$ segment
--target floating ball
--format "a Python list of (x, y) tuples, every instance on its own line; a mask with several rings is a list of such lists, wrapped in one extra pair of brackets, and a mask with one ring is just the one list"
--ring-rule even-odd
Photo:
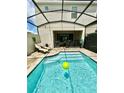
[(69, 78), (69, 73), (65, 72), (64, 75), (64, 76), (66, 79)]
[(69, 63), (67, 62), (63, 62), (62, 67), (65, 69), (69, 69)]

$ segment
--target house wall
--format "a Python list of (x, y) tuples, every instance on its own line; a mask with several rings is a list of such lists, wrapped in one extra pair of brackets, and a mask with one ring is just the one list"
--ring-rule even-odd
[(95, 33), (97, 29), (97, 24), (96, 24), (86, 27), (86, 37), (88, 34)]
[(27, 32), (27, 55), (29, 55), (35, 51), (35, 46), (34, 45), (35, 43), (32, 38), (33, 37), (37, 38), (36, 39), (36, 43), (40, 43), (40, 39), (39, 36), (30, 32)]
[(78, 25), (67, 23), (51, 23), (53, 24), (48, 24), (39, 28), (38, 31), (39, 29), (40, 40), (41, 38), (41, 43), (44, 45), (47, 43), (49, 46), (53, 48), (54, 46), (54, 38), (53, 31), (83, 31), (81, 36), (81, 40), (82, 38), (84, 41), (84, 37), (85, 33), (84, 34), (85, 28), (83, 27)]

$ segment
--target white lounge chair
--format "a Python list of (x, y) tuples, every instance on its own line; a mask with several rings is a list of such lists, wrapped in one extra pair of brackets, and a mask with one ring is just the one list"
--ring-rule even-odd
[(46, 49), (40, 47), (39, 45), (35, 44), (35, 48), (39, 51), (44, 53), (48, 53), (49, 51)]
[(51, 50), (51, 48), (49, 47), (43, 46), (43, 44), (41, 43), (36, 44), (38, 45), (42, 48), (49, 50)]

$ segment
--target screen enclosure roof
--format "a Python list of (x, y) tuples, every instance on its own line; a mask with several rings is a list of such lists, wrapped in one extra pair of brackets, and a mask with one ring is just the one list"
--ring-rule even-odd
[[(61, 22), (76, 24), (78, 25), (85, 26), (85, 27), (90, 25), (98, 23), (97, 22), (97, 1), (95, 0), (31, 0), (31, 2), (35, 10), (35, 12), (33, 14), (29, 15), (27, 15), (27, 22), (33, 25), (33, 26), (40, 27), (47, 24)], [(77, 15), (76, 18), (72, 18), (68, 16), (69, 12), (71, 14), (73, 13)], [(36, 21), (35, 22), (31, 21), (32, 19)], [(77, 8), (74, 7), (77, 6)]]

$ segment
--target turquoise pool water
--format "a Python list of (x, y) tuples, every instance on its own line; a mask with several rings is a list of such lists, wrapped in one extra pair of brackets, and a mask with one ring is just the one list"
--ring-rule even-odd
[[(27, 93), (96, 93), (97, 75), (97, 67), (96, 63), (87, 56), (82, 53), (78, 52), (60, 52), (58, 55), (50, 57), (44, 58), (40, 64), (28, 75), (27, 82)], [(62, 63), (65, 61), (69, 62), (70, 66), (68, 70), (66, 70), (62, 68)]]

